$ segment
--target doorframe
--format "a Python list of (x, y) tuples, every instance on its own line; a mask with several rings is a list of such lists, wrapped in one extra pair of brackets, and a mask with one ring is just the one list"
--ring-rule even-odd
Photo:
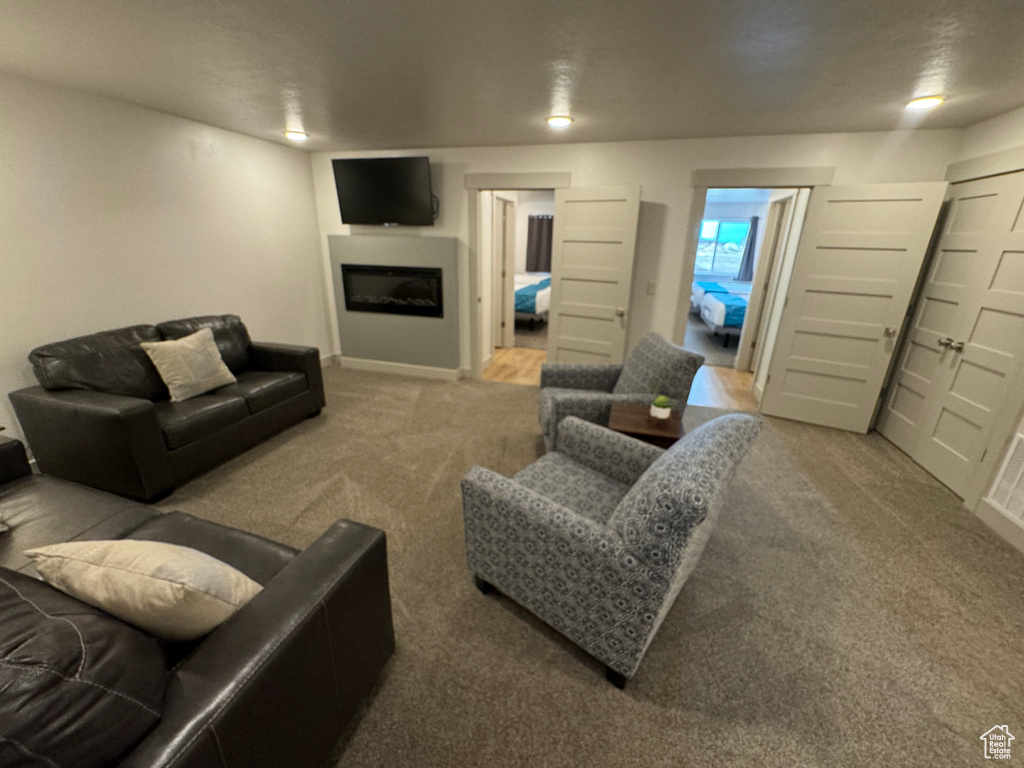
[[(757, 342), (761, 334), (765, 311), (770, 303), (768, 299), (768, 291), (776, 260), (780, 258), (782, 248), (786, 239), (786, 231), (797, 192), (794, 188), (786, 195), (777, 199), (769, 199), (768, 212), (766, 216), (764, 237), (759, 251), (756, 255), (756, 265), (751, 283), (752, 289), (737, 345), (734, 368), (743, 372), (753, 372)], [(772, 189), (772, 194), (781, 191)]]
[(481, 191), (556, 189), (571, 188), (571, 172), (503, 173), (467, 173), (464, 178), (464, 188), (468, 191), (469, 257), (469, 296), (470, 378), (481, 379), (483, 370), (482, 329), (483, 324), (482, 309), (482, 298), (484, 287), (481, 283), (481, 234), (479, 224)]
[(679, 345), (684, 344), (686, 328), (689, 318), (689, 298), (697, 252), (700, 225), (709, 188), (789, 188), (827, 186), (831, 185), (835, 172), (835, 166), (803, 167), (735, 168), (697, 169), (691, 173), (691, 197), (688, 222), (689, 226), (683, 254), (682, 270), (676, 292), (677, 300), (676, 316), (673, 326), (673, 341)]

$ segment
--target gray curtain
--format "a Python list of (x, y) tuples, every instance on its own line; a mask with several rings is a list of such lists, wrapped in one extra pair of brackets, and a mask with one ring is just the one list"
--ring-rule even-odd
[(750, 218), (750, 226), (743, 256), (736, 279), (745, 282), (751, 282), (754, 274), (755, 251), (759, 217), (755, 216)]
[(553, 215), (530, 215), (528, 219), (528, 227), (526, 261), (526, 272), (551, 272), (552, 235), (553, 231)]

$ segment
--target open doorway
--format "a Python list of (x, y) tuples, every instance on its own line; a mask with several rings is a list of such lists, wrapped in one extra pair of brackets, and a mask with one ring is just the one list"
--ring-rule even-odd
[(484, 378), (521, 383), (532, 383), (539, 375), (539, 365), (546, 360), (551, 292), (551, 260), (555, 202), (553, 189), (484, 190), (480, 192), (481, 231), (482, 294)]
[(745, 188), (708, 188), (700, 226), (689, 299), (690, 318), (686, 328), (684, 347), (705, 356), (705, 365), (733, 368), (749, 373), (756, 367), (758, 346), (763, 348), (767, 319), (792, 221), (797, 189)]

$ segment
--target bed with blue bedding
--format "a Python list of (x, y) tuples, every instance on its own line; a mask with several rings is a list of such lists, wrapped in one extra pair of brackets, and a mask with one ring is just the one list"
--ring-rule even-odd
[(691, 307), (713, 333), (726, 335), (726, 341), (730, 335), (740, 335), (747, 308), (751, 289), (751, 283), (741, 283), (706, 281), (694, 281), (691, 294)]
[(532, 323), (537, 320), (546, 320), (550, 309), (551, 275), (547, 272), (532, 272), (514, 274), (515, 300), (515, 318), (521, 320), (528, 320)]

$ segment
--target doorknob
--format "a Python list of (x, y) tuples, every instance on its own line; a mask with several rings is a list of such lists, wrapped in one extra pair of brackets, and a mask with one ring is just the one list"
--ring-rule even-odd
[(952, 351), (961, 352), (964, 347), (964, 342), (959, 341), (948, 344), (948, 346)]
[(883, 335), (890, 338), (896, 336), (896, 329), (892, 327), (886, 327), (883, 332)]
[(617, 317), (624, 317), (626, 313), (625, 309), (621, 308), (616, 308), (615, 313)]
[(943, 337), (937, 340), (937, 345), (944, 347), (949, 347), (953, 344), (954, 340), (948, 337)]

